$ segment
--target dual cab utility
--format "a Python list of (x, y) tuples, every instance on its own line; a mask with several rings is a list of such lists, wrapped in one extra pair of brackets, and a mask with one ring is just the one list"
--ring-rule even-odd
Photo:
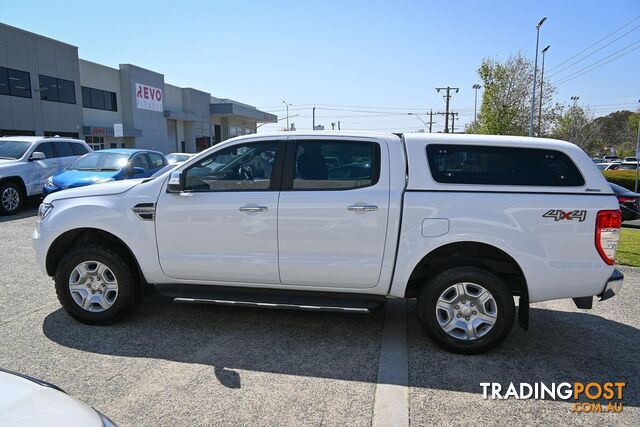
[(489, 136), (355, 133), (335, 132), (288, 132), (236, 138), (202, 152), (164, 175), (149, 179), (122, 181), (63, 191), (47, 197), (40, 208), (38, 225), (32, 237), (39, 266), (54, 279), (58, 297), (65, 310), (76, 319), (89, 324), (111, 324), (133, 311), (149, 288), (178, 300), (292, 306), (320, 309), (365, 311), (380, 306), (388, 298), (417, 298), (419, 320), (427, 335), (437, 344), (453, 352), (480, 353), (497, 345), (507, 337), (515, 318), (514, 295), (519, 297), (519, 323), (527, 329), (529, 302), (572, 297), (580, 308), (591, 308), (593, 295), (607, 300), (622, 287), (622, 274), (613, 268), (621, 220), (618, 203), (605, 179), (586, 154), (573, 144), (549, 139)]

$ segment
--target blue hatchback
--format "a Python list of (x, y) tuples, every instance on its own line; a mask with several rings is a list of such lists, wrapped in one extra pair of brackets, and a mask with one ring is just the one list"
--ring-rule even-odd
[(79, 158), (66, 169), (50, 177), (43, 189), (44, 196), (60, 190), (116, 180), (132, 179), (149, 177), (169, 163), (162, 153), (156, 151), (133, 149), (106, 149), (89, 153)]

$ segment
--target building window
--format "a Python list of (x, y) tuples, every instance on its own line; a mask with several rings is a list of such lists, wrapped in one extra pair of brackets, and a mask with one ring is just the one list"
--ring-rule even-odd
[(0, 67), (0, 94), (21, 97), (31, 98), (30, 74), (27, 72), (21, 71), (3, 67)]
[(117, 102), (116, 93), (88, 87), (82, 86), (82, 93), (83, 107), (110, 111), (117, 111)]
[(74, 104), (76, 103), (75, 94), (75, 86), (73, 81), (41, 75), (39, 76), (40, 90), (40, 96), (42, 100)]
[(85, 136), (85, 141), (94, 151), (101, 150), (105, 148), (104, 137), (96, 136)]

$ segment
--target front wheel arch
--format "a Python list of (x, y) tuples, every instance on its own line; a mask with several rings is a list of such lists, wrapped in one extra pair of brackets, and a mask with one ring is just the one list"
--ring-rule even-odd
[(127, 244), (117, 236), (104, 230), (93, 228), (80, 228), (67, 231), (56, 238), (47, 251), (46, 260), (46, 269), (48, 276), (55, 277), (60, 262), (65, 254), (75, 246), (83, 244), (89, 244), (101, 246), (106, 246), (120, 253), (133, 267), (133, 273), (139, 284), (139, 290), (140, 296), (147, 292), (149, 286), (143, 274), (139, 264), (135, 256)]

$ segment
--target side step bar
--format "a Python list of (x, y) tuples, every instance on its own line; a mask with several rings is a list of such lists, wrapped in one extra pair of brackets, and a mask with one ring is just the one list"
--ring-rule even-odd
[(252, 288), (242, 288), (200, 285), (155, 285), (156, 292), (162, 296), (170, 298), (177, 302), (188, 303), (202, 303), (232, 306), (266, 308), (357, 313), (368, 313), (372, 310), (385, 306), (386, 296), (345, 293), (338, 293)]

